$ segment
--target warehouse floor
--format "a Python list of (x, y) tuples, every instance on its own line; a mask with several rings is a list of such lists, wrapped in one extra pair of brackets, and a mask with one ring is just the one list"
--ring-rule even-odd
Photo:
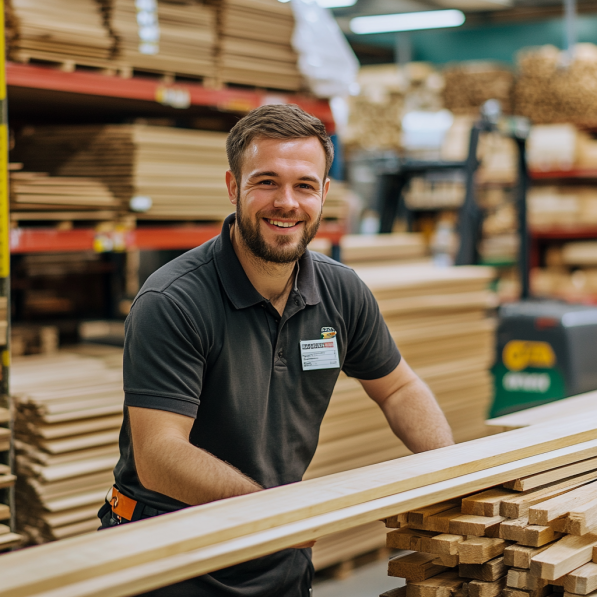
[(372, 563), (356, 568), (349, 577), (341, 580), (330, 579), (322, 580), (316, 580), (313, 586), (313, 597), (377, 597), (383, 592), (401, 585), (401, 580), (387, 576), (387, 561), (383, 560), (379, 560)]

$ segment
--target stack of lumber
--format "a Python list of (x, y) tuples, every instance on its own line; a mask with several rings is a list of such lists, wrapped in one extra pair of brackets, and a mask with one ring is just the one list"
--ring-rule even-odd
[(386, 519), (387, 527), (396, 528), (387, 534), (387, 547), (415, 552), (407, 555), (400, 554), (389, 561), (388, 575), (404, 578), (407, 585), (389, 593), (407, 597), (465, 595), (472, 597), (544, 597), (563, 593), (565, 597), (593, 595), (597, 587), (597, 457), (591, 457), (568, 465), (521, 477), (478, 493), (411, 510)]
[(16, 533), (12, 533), (8, 523), (10, 516), (10, 509), (8, 504), (2, 502), (2, 498), (8, 495), (8, 489), (14, 485), (16, 478), (12, 473), (9, 466), (2, 462), (8, 462), (7, 454), (10, 448), (10, 444), (11, 432), (9, 427), (10, 419), (10, 412), (8, 408), (0, 406), (0, 552), (11, 548), (17, 545), (22, 541), (22, 537)]
[(498, 433), (526, 427), (534, 424), (555, 421), (560, 418), (572, 415), (580, 415), (597, 417), (597, 392), (593, 391), (583, 394), (566, 398), (550, 403), (498, 417), (486, 421), (490, 433)]
[(89, 177), (104, 183), (126, 210), (140, 202), (144, 208), (150, 205), (147, 211), (139, 212), (137, 217), (143, 219), (186, 219), (221, 220), (233, 210), (228, 199), (224, 177), (228, 165), (225, 149), (226, 133), (210, 132), (144, 125), (84, 125), (86, 126), (34, 127), (18, 139), (14, 157), (24, 163), (26, 170), (45, 171), (53, 175)]
[(340, 244), (342, 262), (352, 267), (387, 264), (405, 263), (424, 260), (427, 256), (427, 247), (424, 235), (420, 233), (394, 233), (390, 234), (368, 235), (346, 235), (342, 237)]
[(30, 543), (40, 543), (93, 531), (98, 527), (97, 512), (113, 482), (113, 468), (118, 458), (118, 436), (122, 419), (123, 392), (122, 387), (122, 350), (104, 347), (71, 352), (61, 351), (55, 355), (23, 357), (15, 360), (11, 369), (11, 388), (16, 406), (15, 440), (17, 451), (17, 527)]
[(405, 201), (408, 208), (413, 210), (422, 209), (435, 209), (439, 208), (448, 209), (457, 209), (462, 206), (465, 194), (465, 186), (463, 177), (460, 172), (451, 175), (446, 175), (439, 177), (436, 175), (425, 177), (424, 176), (412, 178), (404, 195)]
[(213, 76), (215, 64), (216, 32), (216, 11), (214, 7), (194, 0), (158, 0), (156, 14), (159, 33), (156, 43), (143, 42), (138, 18), (139, 10), (132, 0), (102, 0), (109, 19), (111, 31), (117, 41), (117, 52), (114, 60), (122, 70), (135, 69), (191, 76)]
[[(487, 288), (494, 275), (491, 268), (464, 267), (444, 269), (419, 264), (398, 266), (356, 267), (357, 273), (367, 284), (378, 301), (383, 316), (405, 359), (433, 391), (451, 426), (457, 443), (486, 435), (485, 419), (492, 395), (492, 383), (489, 371), (493, 361), (495, 322), (487, 313), (495, 304), (495, 297)], [(394, 435), (380, 409), (365, 393), (358, 381), (342, 374), (337, 383), (321, 427), (319, 445), (305, 477), (309, 479), (360, 467), (407, 455), (409, 451)], [(384, 546), (385, 533), (380, 525), (370, 523), (329, 538), (313, 550), (314, 566), (321, 568)]]
[(26, 172), (10, 172), (10, 210), (12, 219), (22, 219), (34, 217), (44, 218), (48, 216), (66, 218), (66, 214), (76, 217), (80, 215), (101, 219), (113, 218), (120, 203), (112, 194), (105, 184), (93, 179), (74, 177), (55, 177), (44, 173)]
[(594, 126), (597, 122), (597, 100), (594, 90), (597, 83), (597, 46), (588, 43), (576, 44), (574, 55), (571, 61), (565, 53), (553, 46), (527, 49), (521, 53), (518, 60), (519, 66), (519, 74), (515, 88), (514, 103), (516, 113), (531, 118), (533, 122), (538, 124), (567, 122), (583, 126)]
[(444, 69), (445, 85), (443, 91), (444, 106), (456, 114), (466, 114), (477, 115), (484, 102), (491, 99), (499, 100), (503, 112), (512, 114), (512, 94), (514, 83), (514, 73), (500, 65), (486, 62), (464, 62)]
[(297, 56), (291, 45), (291, 39), (294, 27), (294, 18), (290, 4), (281, 3), (276, 0), (222, 0), (218, 62), (218, 77), (225, 83), (234, 83), (253, 86), (296, 91), (301, 87), (301, 78), (297, 64)]
[[(55, 595), (72, 596), (113, 594), (123, 597), (137, 594), (226, 567), (282, 549), (376, 520), (387, 519), (434, 504), (449, 501), (508, 482), (597, 457), (597, 431), (594, 420), (576, 416), (442, 449), (331, 476), (219, 501), (99, 533), (93, 533), (5, 555), (0, 558), (0, 597)], [(590, 559), (587, 548), (575, 553), (577, 567)], [(473, 527), (479, 533), (479, 527), (492, 528), (484, 522)], [(516, 559), (518, 569), (526, 562)], [(568, 566), (559, 566), (558, 572), (564, 572)], [(514, 551), (529, 548), (517, 545)]]
[(71, 68), (76, 64), (103, 67), (108, 65), (113, 45), (113, 41), (107, 27), (104, 25), (99, 5), (95, 0), (78, 0), (72, 3), (65, 0), (7, 0), (6, 4), (8, 39), (9, 43), (8, 54), (11, 59), (26, 62), (32, 59), (39, 59), (60, 62)]
[(597, 190), (590, 186), (542, 185), (537, 185), (528, 190), (527, 201), (530, 225), (534, 227), (597, 224)]
[(401, 120), (407, 111), (438, 111), (443, 107), (440, 93), (443, 86), (443, 79), (430, 64), (423, 63), (412, 63), (403, 66), (391, 65), (376, 65), (361, 67), (358, 76), (360, 90), (359, 95), (349, 97), (349, 122), (342, 139), (349, 147), (369, 150), (402, 148), (402, 133)]
[(332, 219), (345, 220), (348, 214), (348, 199), (349, 189), (347, 183), (332, 178), (327, 197), (323, 207), (322, 218), (327, 219)]

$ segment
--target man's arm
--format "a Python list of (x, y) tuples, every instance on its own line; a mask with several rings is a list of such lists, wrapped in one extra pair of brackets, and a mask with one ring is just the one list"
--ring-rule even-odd
[(403, 358), (394, 371), (387, 376), (374, 380), (359, 380), (366, 392), (374, 401), (378, 403), (396, 436), (401, 439), (410, 450), (416, 453), (448, 446), (454, 443), (450, 427), (444, 415), (427, 385), (413, 372)]
[(148, 489), (168, 496), (190, 505), (197, 505), (221, 499), (261, 491), (262, 487), (233, 467), (189, 442), (189, 436), (194, 420), (189, 417), (167, 411), (135, 407), (128, 407), (133, 447), (136, 468), (141, 484)]

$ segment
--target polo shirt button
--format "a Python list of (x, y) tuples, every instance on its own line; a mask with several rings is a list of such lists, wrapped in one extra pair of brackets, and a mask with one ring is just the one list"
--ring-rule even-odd
[(296, 306), (300, 306), (301, 303), (300, 303), (299, 299), (296, 298), (295, 297), (294, 302)]

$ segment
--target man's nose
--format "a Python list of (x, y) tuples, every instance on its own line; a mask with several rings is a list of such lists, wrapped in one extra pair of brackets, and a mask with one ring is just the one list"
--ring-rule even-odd
[(296, 198), (294, 192), (292, 185), (283, 185), (280, 189), (275, 198), (273, 206), (286, 209), (295, 209), (299, 207), (299, 203)]

